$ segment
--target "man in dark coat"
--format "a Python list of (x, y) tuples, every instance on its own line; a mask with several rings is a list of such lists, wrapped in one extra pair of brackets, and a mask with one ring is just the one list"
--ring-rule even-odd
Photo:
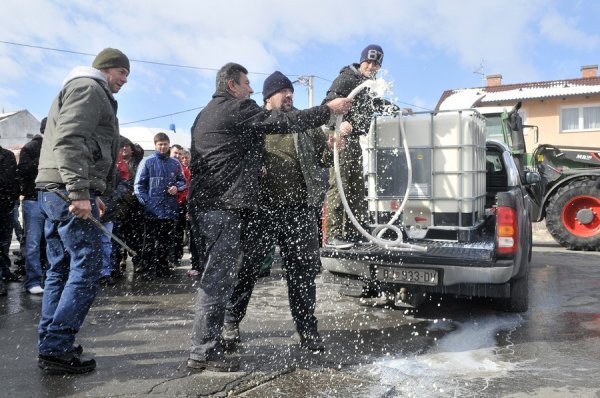
[(43, 118), (40, 125), (40, 135), (37, 135), (21, 149), (17, 169), (17, 173), (20, 184), (20, 192), (23, 197), (22, 208), (23, 219), (25, 238), (25, 262), (26, 276), (24, 284), (25, 289), (31, 294), (43, 294), (42, 282), (43, 262), (45, 265), (45, 240), (43, 239), (44, 231), (44, 218), (42, 214), (37, 200), (38, 194), (35, 188), (35, 180), (37, 176), (40, 153), (44, 133), (47, 121), (47, 118)]
[[(274, 244), (280, 247), (286, 270), (289, 304), (293, 320), (299, 335), (302, 347), (314, 352), (324, 351), (324, 345), (318, 332), (317, 319), (314, 313), (316, 304), (316, 291), (315, 278), (320, 269), (317, 207), (321, 209), (323, 203), (322, 192), (322, 169), (332, 165), (332, 153), (323, 129), (318, 128), (291, 134), (272, 134), (266, 136), (262, 175), (260, 183), (261, 203), (258, 210), (253, 212), (242, 238), (252, 243), (250, 250), (244, 251), (243, 262), (238, 275), (238, 280), (226, 309), (223, 337), (227, 345), (232, 348), (239, 340), (239, 324), (245, 315), (260, 269)], [(283, 74), (277, 70), (265, 80), (262, 92), (266, 109), (289, 111), (293, 109), (293, 83)]]
[(11, 281), (15, 280), (15, 276), (10, 270), (10, 264), (9, 251), (12, 238), (13, 224), (13, 211), (15, 203), (18, 197), (18, 186), (16, 178), (16, 169), (17, 165), (15, 156), (13, 152), (0, 146), (0, 243), (0, 296), (6, 295), (7, 293), (4, 281)]
[(264, 143), (264, 133), (288, 133), (294, 128), (304, 130), (319, 126), (327, 122), (332, 114), (343, 114), (350, 108), (351, 100), (339, 98), (323, 105), (303, 111), (282, 112), (277, 110), (265, 110), (249, 97), (253, 92), (248, 79), (246, 68), (238, 64), (228, 63), (219, 70), (217, 77), (217, 87), (212, 99), (197, 117), (192, 128), (192, 154), (189, 202), (192, 236), (196, 239), (203, 239), (207, 254), (205, 269), (200, 280), (192, 337), (192, 345), (187, 367), (200, 370), (231, 371), (237, 369), (237, 361), (224, 357), (224, 347), (221, 338), (226, 304), (232, 292), (244, 243), (240, 238), (241, 230), (248, 214), (256, 209), (258, 202), (260, 169)]

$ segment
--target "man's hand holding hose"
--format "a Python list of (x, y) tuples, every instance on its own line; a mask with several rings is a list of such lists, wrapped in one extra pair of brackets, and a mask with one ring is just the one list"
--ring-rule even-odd
[[(84, 219), (88, 219), (91, 214), (91, 205), (89, 200), (85, 199), (81, 200), (70, 200), (69, 211), (77, 218)], [(101, 218), (105, 210), (105, 205), (100, 197), (96, 197), (95, 199)]]
[(339, 152), (345, 148), (345, 137), (351, 134), (352, 130), (352, 125), (348, 121), (344, 121), (340, 124), (339, 131), (339, 137), (336, 138), (336, 135), (332, 133), (328, 137), (328, 146), (332, 151), (336, 145)]
[[(102, 232), (108, 236), (126, 250), (133, 257), (138, 254), (123, 241), (106, 228), (102, 223), (91, 214), (91, 204), (89, 200), (70, 200), (67, 195), (59, 189), (53, 183), (46, 186), (47, 191), (57, 194), (62, 199), (69, 204), (69, 211), (77, 218), (88, 220)], [(95, 197), (96, 204), (101, 214), (104, 213), (105, 205), (99, 197)]]

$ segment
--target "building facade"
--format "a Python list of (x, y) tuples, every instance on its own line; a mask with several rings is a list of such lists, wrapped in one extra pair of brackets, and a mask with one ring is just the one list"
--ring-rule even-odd
[(435, 109), (442, 110), (473, 108), (492, 108), (510, 110), (518, 102), (523, 103), (520, 110), (524, 124), (539, 126), (538, 144), (531, 129), (526, 129), (526, 145), (529, 152), (539, 144), (593, 147), (600, 147), (600, 79), (597, 65), (581, 66), (581, 77), (577, 78), (548, 81), (513, 84), (502, 84), (502, 75), (487, 75), (487, 86), (463, 89), (447, 90), (443, 93)]

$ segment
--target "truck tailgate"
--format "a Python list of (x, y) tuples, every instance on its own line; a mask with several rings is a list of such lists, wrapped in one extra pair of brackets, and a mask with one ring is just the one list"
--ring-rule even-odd
[(386, 248), (373, 244), (358, 244), (350, 249), (336, 249), (328, 247), (321, 248), (321, 257), (336, 259), (351, 260), (363, 262), (386, 264), (417, 264), (475, 266), (479, 267), (486, 266), (493, 266), (495, 257), (495, 244), (494, 237), (490, 236), (475, 243), (467, 243), (447, 241), (413, 240), (407, 243), (418, 245), (427, 246), (427, 252), (417, 252), (405, 250), (398, 248)]

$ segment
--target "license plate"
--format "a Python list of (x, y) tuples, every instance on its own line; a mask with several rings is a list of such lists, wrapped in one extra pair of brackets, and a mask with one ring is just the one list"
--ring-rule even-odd
[(384, 282), (400, 282), (410, 284), (432, 285), (433, 286), (438, 284), (438, 271), (430, 269), (402, 268), (397, 268), (377, 266), (377, 279)]

